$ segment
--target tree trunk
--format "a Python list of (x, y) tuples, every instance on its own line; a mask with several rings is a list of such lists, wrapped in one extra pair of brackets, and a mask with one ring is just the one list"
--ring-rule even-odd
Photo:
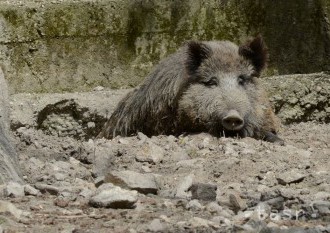
[(22, 180), (20, 174), (20, 170), (18, 164), (18, 157), (11, 140), (10, 130), (9, 113), (9, 106), (8, 87), (2, 70), (0, 66), (0, 184), (5, 183), (9, 181), (14, 181), (22, 183)]

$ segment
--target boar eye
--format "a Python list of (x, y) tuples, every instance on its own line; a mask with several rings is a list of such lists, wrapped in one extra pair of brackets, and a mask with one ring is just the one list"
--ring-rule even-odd
[(244, 85), (250, 80), (250, 77), (247, 75), (239, 75), (238, 78), (238, 83), (243, 86)]
[(203, 82), (204, 85), (207, 86), (212, 87), (213, 86), (217, 86), (218, 85), (218, 81), (216, 77), (212, 77), (208, 80)]

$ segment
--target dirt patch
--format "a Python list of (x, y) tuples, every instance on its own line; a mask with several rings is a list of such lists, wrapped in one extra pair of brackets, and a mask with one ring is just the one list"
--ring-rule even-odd
[[(284, 127), (281, 136), (287, 141), (284, 147), (248, 138), (243, 139), (227, 138), (215, 138), (207, 134), (188, 135), (177, 138), (172, 136), (160, 136), (149, 138), (141, 134), (135, 137), (82, 141), (71, 138), (44, 134), (41, 130), (21, 128), (16, 131), (16, 141), (25, 181), (40, 191), (40, 195), (35, 196), (29, 195), (13, 198), (5, 197), (4, 200), (12, 202), (19, 209), (24, 211), (18, 219), (11, 215), (2, 215), (4, 229), (22, 232), (155, 232), (184, 232), (189, 231), (212, 232), (242, 232), (283, 227), (294, 227), (320, 229), (329, 229), (330, 178), (329, 174), (330, 162), (329, 136), (330, 124), (301, 123)], [(99, 192), (102, 186), (106, 185), (108, 175), (115, 170), (117, 178), (122, 171), (130, 171), (135, 173), (152, 175), (155, 179), (152, 193), (138, 192), (135, 206), (129, 209), (107, 208), (93, 208), (89, 202), (91, 197)], [(193, 200), (191, 187), (199, 184), (213, 185), (216, 195), (214, 200), (204, 200), (195, 193)], [(126, 178), (122, 176), (122, 181), (115, 183), (125, 190), (133, 189), (122, 185)]]

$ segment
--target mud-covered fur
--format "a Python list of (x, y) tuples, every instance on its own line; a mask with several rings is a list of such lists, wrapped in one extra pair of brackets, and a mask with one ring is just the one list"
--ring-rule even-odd
[[(262, 38), (259, 36), (239, 47), (228, 41), (188, 42), (175, 53), (164, 59), (146, 79), (140, 87), (131, 92), (120, 102), (101, 133), (99, 137), (111, 138), (117, 135), (128, 136), (141, 131), (147, 135), (172, 134), (177, 135), (182, 133), (199, 132), (208, 132), (217, 136), (229, 136), (252, 137), (274, 142), (283, 142), (276, 135), (276, 119), (264, 91), (260, 86), (257, 79), (266, 64), (268, 54)], [(223, 120), (228, 112), (234, 111), (240, 120), (241, 125), (238, 130), (228, 130), (228, 127), (224, 127)]]

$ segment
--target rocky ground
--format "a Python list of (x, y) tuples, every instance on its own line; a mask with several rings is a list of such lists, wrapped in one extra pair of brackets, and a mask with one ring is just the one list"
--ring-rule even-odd
[[(98, 127), (98, 117), (68, 101), (56, 105), (46, 105), (49, 115), (45, 115), (41, 102), (43, 97), (24, 98), (17, 96), (12, 98), (12, 128), (15, 134), (15, 141), (20, 157), (20, 163), (26, 184), (9, 183), (0, 187), (3, 191), (0, 203), (0, 232), (153, 232), (330, 232), (330, 124), (308, 122), (283, 126), (280, 135), (286, 142), (285, 147), (249, 138), (215, 138), (207, 134), (147, 137), (140, 133), (136, 136), (125, 138), (118, 137), (112, 140), (93, 139), (97, 130), (87, 130)], [(91, 98), (85, 98), (85, 105), (95, 106)], [(120, 99), (121, 94), (114, 93), (114, 99)], [(111, 107), (115, 105), (115, 101), (107, 104)], [(110, 114), (104, 110), (104, 115)], [(52, 99), (57, 100), (55, 94)]]

